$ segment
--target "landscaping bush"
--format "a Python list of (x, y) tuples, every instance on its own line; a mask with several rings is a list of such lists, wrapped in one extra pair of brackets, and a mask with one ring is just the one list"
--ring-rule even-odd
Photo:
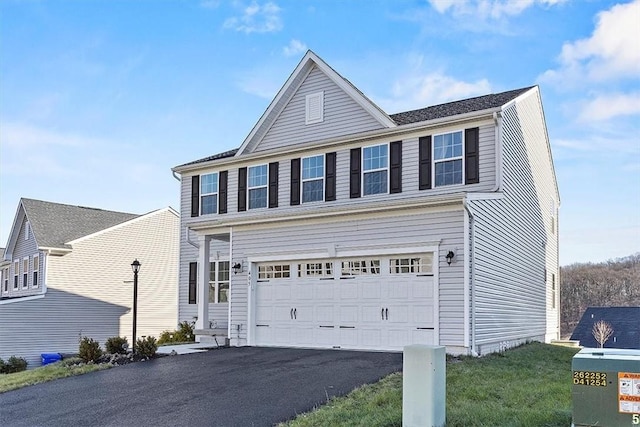
[(155, 338), (151, 336), (147, 337), (144, 337), (136, 341), (136, 354), (144, 358), (150, 358), (155, 356), (157, 349), (157, 343)]
[(129, 345), (127, 339), (123, 337), (112, 337), (107, 339), (105, 343), (105, 348), (108, 354), (126, 354)]
[(102, 354), (102, 350), (100, 348), (99, 343), (91, 338), (87, 337), (83, 337), (80, 343), (79, 348), (79, 357), (87, 363), (92, 362), (96, 363)]
[(161, 345), (163, 344), (174, 343), (193, 342), (195, 341), (194, 326), (194, 322), (183, 321), (179, 323), (179, 327), (178, 330), (170, 331), (163, 331), (160, 336), (158, 340), (157, 344)]
[(28, 362), (24, 358), (12, 356), (6, 362), (0, 358), (0, 374), (7, 374), (19, 372), (26, 370)]

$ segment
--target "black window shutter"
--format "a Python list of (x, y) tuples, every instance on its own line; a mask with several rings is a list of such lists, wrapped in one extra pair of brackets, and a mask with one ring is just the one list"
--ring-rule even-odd
[(431, 136), (419, 137), (419, 190), (432, 189), (431, 176), (432, 163), (431, 158), (431, 150), (432, 140)]
[(246, 211), (247, 207), (247, 168), (243, 167), (238, 169), (238, 212)]
[(301, 190), (300, 192), (301, 170), (301, 162), (300, 158), (291, 159), (291, 178), (290, 201), (290, 205), (300, 205), (300, 198)]
[(219, 187), (218, 192), (219, 196), (218, 207), (218, 213), (221, 214), (227, 213), (227, 197), (228, 175), (228, 171), (220, 171), (219, 174)]
[(196, 298), (197, 292), (197, 262), (189, 262), (189, 285), (188, 304), (197, 304)]
[(268, 204), (269, 208), (274, 208), (278, 207), (278, 178), (279, 162), (273, 162), (269, 164), (268, 179)]
[(396, 141), (390, 143), (390, 193), (402, 193), (402, 141)]
[(191, 193), (191, 217), (199, 217), (199, 186), (200, 188), (199, 181), (199, 175), (194, 175), (196, 176), (192, 176)]
[(355, 148), (351, 149), (350, 156), (350, 198), (357, 198), (361, 197), (361, 148)]
[(479, 127), (474, 128), (465, 129), (465, 184), (470, 184), (479, 183)]
[(325, 201), (336, 201), (336, 152), (332, 152), (325, 155)]

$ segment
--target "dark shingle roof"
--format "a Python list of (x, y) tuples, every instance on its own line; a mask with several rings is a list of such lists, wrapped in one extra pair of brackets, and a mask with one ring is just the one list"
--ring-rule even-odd
[[(533, 87), (526, 87), (509, 91), (481, 96), (437, 105), (415, 110), (393, 114), (389, 116), (397, 125), (403, 125), (463, 114), (499, 107), (514, 99), (521, 94)], [(178, 166), (181, 167), (231, 157), (237, 153), (238, 148), (197, 160)], [(361, 93), (358, 89), (345, 79), (353, 87)]]
[(71, 248), (66, 243), (75, 239), (92, 234), (140, 216), (136, 214), (110, 211), (93, 208), (69, 205), (23, 198), (22, 202), (33, 233), (40, 247), (63, 248)]
[(613, 334), (604, 344), (604, 348), (636, 349), (640, 349), (640, 307), (588, 307), (572, 334), (571, 340), (579, 340), (582, 347), (598, 348), (599, 345), (593, 336), (592, 331), (593, 325), (600, 320), (604, 320), (612, 326)]
[(402, 125), (437, 119), (462, 114), (494, 108), (500, 107), (530, 89), (532, 87), (528, 87), (495, 94), (491, 94), (437, 105), (415, 110), (389, 115), (398, 125)]

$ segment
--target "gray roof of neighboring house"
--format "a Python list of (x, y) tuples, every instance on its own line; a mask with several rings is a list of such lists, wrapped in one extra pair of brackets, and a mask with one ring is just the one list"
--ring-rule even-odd
[[(494, 94), (487, 95), (446, 103), (415, 110), (393, 114), (389, 116), (397, 125), (403, 125), (431, 120), (499, 107), (511, 101), (523, 93), (531, 89), (533, 86), (527, 87)], [(208, 162), (225, 158), (232, 157), (237, 153), (238, 149), (235, 149), (183, 164), (178, 167)]]
[(135, 214), (111, 211), (93, 208), (55, 203), (23, 198), (22, 202), (31, 228), (39, 247), (64, 248), (71, 248), (65, 243), (117, 225), (140, 216)]
[(598, 348), (599, 346), (592, 333), (593, 325), (600, 320), (603, 320), (611, 325), (614, 334), (604, 343), (604, 348), (636, 349), (640, 349), (640, 307), (588, 307), (572, 333), (571, 340), (579, 340), (582, 347)]

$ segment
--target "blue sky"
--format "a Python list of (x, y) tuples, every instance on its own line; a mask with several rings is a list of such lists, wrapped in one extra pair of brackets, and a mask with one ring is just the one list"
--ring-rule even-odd
[(293, 1), (187, 1), (61, 1), (1, 0), (0, 5), (0, 247), (6, 243), (20, 197), (140, 213), (168, 206), (179, 207), (179, 186), (169, 168), (239, 146), (308, 48), (315, 52), (389, 114), (463, 98), (538, 84), (541, 90), (561, 196), (560, 221), (560, 264), (611, 259), (640, 252), (640, 0), (629, 2), (573, 0)]

